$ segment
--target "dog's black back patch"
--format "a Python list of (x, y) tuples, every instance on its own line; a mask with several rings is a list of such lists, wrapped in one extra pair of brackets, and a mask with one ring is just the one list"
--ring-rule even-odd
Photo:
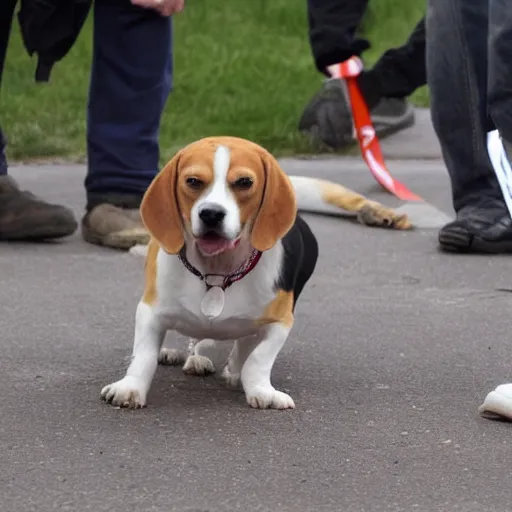
[(293, 292), (295, 305), (305, 285), (310, 278), (314, 271), (318, 257), (318, 244), (314, 235), (306, 222), (298, 215), (297, 216), (294, 225), (281, 241), (284, 249), (284, 260), (281, 275), (276, 284), (276, 287), (288, 292)]

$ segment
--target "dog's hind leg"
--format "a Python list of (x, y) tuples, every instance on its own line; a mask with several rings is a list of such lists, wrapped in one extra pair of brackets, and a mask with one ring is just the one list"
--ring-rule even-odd
[(209, 339), (204, 339), (197, 342), (190, 340), (189, 345), (189, 354), (182, 369), (184, 373), (191, 375), (202, 376), (215, 373), (216, 370), (212, 361), (209, 357), (201, 354), (201, 351), (213, 347), (215, 344), (215, 340)]
[(178, 366), (183, 364), (186, 360), (186, 354), (181, 350), (174, 348), (161, 348), (158, 358), (158, 364), (163, 365)]
[(364, 196), (334, 182), (314, 178), (295, 176), (289, 176), (296, 194), (298, 207), (300, 211), (316, 213), (339, 214), (340, 210), (351, 213), (355, 213), (360, 223), (367, 225), (385, 227), (403, 230), (413, 228), (406, 214), (400, 213), (376, 201), (370, 200)]
[(158, 363), (162, 365), (178, 366), (183, 365), (183, 371), (188, 374), (193, 375), (203, 375), (216, 372), (210, 359), (203, 354), (201, 354), (201, 350), (210, 347), (215, 343), (214, 340), (206, 339), (202, 340), (190, 339), (188, 345), (188, 350), (184, 351), (176, 348), (162, 348), (159, 354)]

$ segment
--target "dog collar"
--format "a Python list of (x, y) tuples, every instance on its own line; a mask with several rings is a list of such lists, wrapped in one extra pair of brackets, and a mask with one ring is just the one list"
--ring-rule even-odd
[[(228, 275), (214, 274), (203, 274), (197, 269), (187, 260), (185, 252), (186, 250), (185, 245), (177, 255), (187, 270), (204, 281), (208, 290), (214, 286), (218, 286), (223, 290), (225, 290), (235, 282), (240, 280), (253, 270), (261, 257), (262, 252), (254, 249), (248, 259), (236, 270)], [(221, 284), (210, 283), (208, 279), (212, 277), (218, 277), (222, 279)]]

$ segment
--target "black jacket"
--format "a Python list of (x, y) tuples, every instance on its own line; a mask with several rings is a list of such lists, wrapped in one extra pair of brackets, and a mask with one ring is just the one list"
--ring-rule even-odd
[(38, 61), (35, 76), (36, 82), (49, 82), (51, 71), (55, 63), (63, 58), (70, 50), (78, 37), (90, 10), (93, 0), (21, 0), (21, 8), (17, 15), (20, 26), (24, 45), (29, 55), (38, 54)]
[(312, 53), (318, 70), (325, 73), (325, 67), (342, 62), (355, 55), (359, 56), (371, 46), (368, 41), (356, 35), (359, 29), (368, 4), (368, 0), (307, 0), (308, 9), (309, 39)]

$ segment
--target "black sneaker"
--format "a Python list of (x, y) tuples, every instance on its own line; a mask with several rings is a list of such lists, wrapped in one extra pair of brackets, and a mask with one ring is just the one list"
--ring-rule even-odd
[(502, 253), (512, 252), (512, 221), (503, 198), (486, 198), (481, 199), (473, 205), (469, 205), (461, 209), (457, 214), (457, 219), (444, 226), (440, 231), (438, 237), (440, 249), (447, 252)]
[[(321, 88), (313, 97), (303, 111), (298, 126), (299, 130), (316, 142), (327, 146), (332, 149), (339, 149), (354, 143), (355, 135), (349, 99), (345, 81), (340, 79), (328, 79), (323, 84)], [(390, 135), (413, 125), (415, 120), (414, 110), (411, 104), (404, 99), (382, 98), (370, 111), (377, 135), (382, 138)]]

